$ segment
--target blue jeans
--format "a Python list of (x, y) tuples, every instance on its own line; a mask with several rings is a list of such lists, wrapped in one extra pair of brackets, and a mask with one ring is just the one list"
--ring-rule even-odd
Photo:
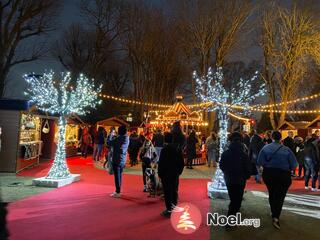
[(120, 193), (121, 192), (121, 188), (122, 178), (123, 167), (119, 165), (113, 165), (114, 176), (116, 191), (116, 193)]
[(319, 167), (317, 166), (310, 166), (306, 165), (305, 168), (306, 166), (305, 170), (306, 168), (305, 177), (305, 186), (308, 187), (309, 181), (311, 177), (312, 183), (311, 181), (312, 188), (316, 188), (316, 183), (318, 179), (318, 177)]
[(159, 160), (162, 148), (163, 147), (155, 147), (156, 152), (157, 156), (157, 158), (156, 162), (160, 161)]
[(212, 150), (208, 150), (207, 153), (208, 166), (210, 167), (212, 162), (213, 165), (214, 167), (217, 161), (216, 156), (216, 151)]
[(261, 182), (262, 174), (262, 170), (261, 172), (260, 166), (256, 165), (257, 173), (255, 176), (256, 183), (257, 182)]
[(103, 148), (103, 144), (95, 144), (94, 147), (93, 158), (95, 161), (99, 161), (100, 159)]

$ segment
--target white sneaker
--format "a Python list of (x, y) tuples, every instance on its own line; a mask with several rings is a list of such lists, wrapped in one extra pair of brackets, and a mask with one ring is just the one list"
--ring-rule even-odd
[(112, 192), (114, 193), (110, 194), (110, 196), (116, 198), (120, 198), (121, 194), (120, 196), (120, 193)]
[(315, 188), (311, 188), (311, 191), (314, 192), (317, 190)]
[(305, 186), (305, 189), (308, 190), (310, 188), (307, 186)]

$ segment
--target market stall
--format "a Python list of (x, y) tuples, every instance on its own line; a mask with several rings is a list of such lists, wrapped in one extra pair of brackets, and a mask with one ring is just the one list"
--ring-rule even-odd
[(306, 126), (309, 130), (309, 134), (315, 133), (317, 130), (320, 131), (320, 116), (319, 116), (316, 118)]
[(117, 130), (119, 126), (124, 125), (128, 127), (129, 127), (129, 124), (125, 121), (119, 118), (115, 117), (113, 117), (99, 121), (96, 123), (97, 127), (97, 130), (101, 125), (108, 133), (110, 129), (112, 127), (113, 127)]
[[(1, 139), (0, 168), (0, 172), (19, 172), (26, 168), (39, 164), (39, 161), (43, 159), (53, 159), (55, 154), (57, 140), (56, 138), (58, 130), (57, 123), (58, 117), (54, 116), (49, 116), (38, 111), (27, 101), (21, 100), (6, 100), (0, 99), (0, 117)], [(79, 130), (84, 123), (76, 116), (71, 116), (68, 120), (68, 124), (66, 128), (66, 153), (67, 157), (78, 155), (78, 148)]]
[(281, 130), (282, 137), (283, 139), (287, 137), (289, 131), (292, 131), (295, 137), (297, 135), (303, 138), (305, 138), (308, 134), (309, 133), (308, 126), (311, 123), (306, 121), (293, 122), (285, 121), (279, 128), (280, 132)]
[(0, 99), (0, 125), (2, 133), (1, 140), (2, 150), (0, 153), (0, 172), (18, 172), (26, 168), (39, 163), (42, 147), (41, 132), (42, 120), (40, 117), (30, 113), (31, 109), (31, 105), (28, 101), (18, 100), (10, 100)]

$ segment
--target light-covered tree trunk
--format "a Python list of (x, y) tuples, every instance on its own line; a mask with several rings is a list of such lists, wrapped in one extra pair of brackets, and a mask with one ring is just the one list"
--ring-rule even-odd
[(70, 177), (70, 172), (67, 165), (66, 158), (65, 142), (66, 128), (66, 120), (65, 116), (61, 116), (59, 117), (58, 128), (58, 139), (57, 148), (53, 164), (46, 178), (51, 179), (64, 179)]

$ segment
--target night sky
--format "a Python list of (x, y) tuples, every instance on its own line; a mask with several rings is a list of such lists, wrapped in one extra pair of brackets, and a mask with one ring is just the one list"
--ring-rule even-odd
[[(7, 87), (5, 95), (9, 98), (24, 98), (23, 89), (25, 89), (26, 85), (22, 77), (23, 74), (33, 72), (37, 74), (41, 74), (44, 70), (48, 70), (53, 69), (56, 73), (59, 72), (64, 71), (63, 67), (57, 62), (49, 57), (48, 58), (42, 59), (29, 63), (21, 64), (11, 69), (11, 71), (9, 75)], [(64, 0), (60, 15), (57, 20), (59, 24), (57, 27), (57, 30), (51, 33), (46, 37), (46, 41), (53, 41), (57, 39), (65, 29), (73, 23), (77, 22), (82, 21), (77, 5), (79, 4), (80, 0)], [(254, 36), (246, 36), (245, 42), (243, 43), (244, 47), (239, 51), (233, 54), (230, 60), (232, 61), (236, 61), (240, 60), (247, 63), (255, 59), (259, 59), (261, 55), (260, 50), (254, 43)], [(152, 0), (155, 5), (163, 6), (167, 0)], [(190, 73), (192, 73), (193, 69), (190, 69)], [(35, 37), (32, 41), (36, 41)]]

